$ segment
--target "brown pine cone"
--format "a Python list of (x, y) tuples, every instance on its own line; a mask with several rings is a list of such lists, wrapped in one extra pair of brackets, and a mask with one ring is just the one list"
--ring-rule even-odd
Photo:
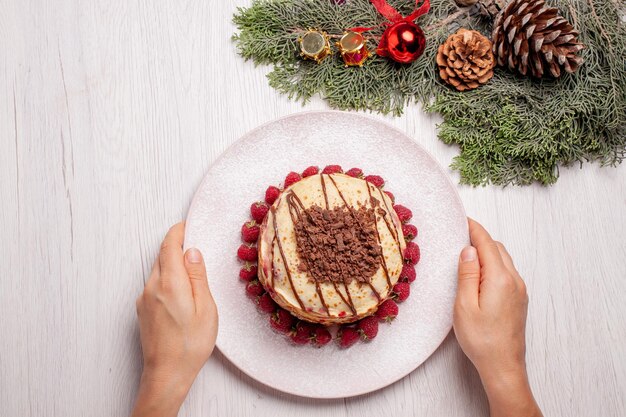
[(562, 73), (562, 69), (572, 74), (584, 60), (576, 54), (585, 47), (577, 39), (578, 33), (568, 21), (560, 15), (558, 9), (546, 6), (544, 0), (511, 0), (495, 19), (492, 36), (494, 53), (500, 66), (504, 66), (523, 75), (531, 75), (538, 78), (548, 74), (558, 78)]
[(439, 47), (436, 60), (441, 78), (447, 83), (462, 91), (473, 89), (487, 82), (493, 75), (493, 70), (495, 62), (490, 40), (478, 32), (461, 28), (454, 34), (449, 36), (447, 40)]

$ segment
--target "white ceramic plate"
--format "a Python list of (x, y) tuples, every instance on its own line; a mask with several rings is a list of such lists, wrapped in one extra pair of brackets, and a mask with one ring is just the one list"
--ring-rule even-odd
[[(281, 391), (312, 398), (335, 398), (359, 395), (382, 388), (402, 378), (423, 363), (437, 348), (451, 329), (453, 304), (456, 290), (456, 271), (459, 252), (468, 241), (467, 223), (463, 207), (455, 188), (439, 165), (425, 150), (399, 130), (370, 117), (345, 112), (306, 112), (280, 119), (253, 130), (230, 147), (211, 167), (194, 197), (187, 219), (185, 247), (198, 247), (205, 257), (209, 283), (220, 313), (220, 325), (217, 346), (226, 357), (252, 378)], [(421, 248), (421, 260), (417, 267), (417, 279), (412, 285), (410, 298), (400, 305), (399, 317), (389, 325), (381, 323), (378, 337), (368, 343), (359, 343), (342, 351), (334, 342), (320, 349), (309, 346), (294, 346), (283, 336), (271, 331), (266, 314), (260, 313), (245, 294), (244, 284), (238, 279), (239, 263), (235, 254), (240, 244), (240, 227), (249, 217), (250, 203), (263, 199), (268, 184), (281, 184), (288, 171), (300, 171), (311, 165), (323, 166), (337, 163), (346, 169), (359, 166), (367, 174), (381, 175), (386, 181), (386, 189), (395, 193), (396, 202), (411, 208), (414, 215), (412, 222), (420, 229), (417, 241)]]

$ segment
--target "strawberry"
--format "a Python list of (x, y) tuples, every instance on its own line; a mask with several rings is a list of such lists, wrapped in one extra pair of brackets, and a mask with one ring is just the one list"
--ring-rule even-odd
[(262, 223), (269, 210), (269, 207), (267, 203), (260, 201), (252, 204), (250, 208), (251, 216), (258, 224)]
[(319, 173), (319, 167), (315, 166), (311, 166), (307, 168), (302, 172), (302, 177), (305, 178), (310, 176), (315, 175)]
[(395, 198), (394, 194), (389, 191), (384, 191), (384, 192), (390, 199), (393, 205), (394, 203), (395, 205)]
[(268, 293), (264, 293), (258, 298), (257, 303), (258, 306), (261, 311), (268, 313), (272, 313), (276, 310), (277, 306), (276, 304)]
[(363, 178), (363, 171), (359, 168), (352, 168), (346, 172), (346, 175), (356, 178)]
[(338, 335), (340, 342), (340, 348), (346, 348), (350, 347), (356, 343), (359, 339), (359, 332), (353, 327), (342, 326)]
[(405, 223), (412, 218), (412, 214), (411, 210), (401, 205), (394, 205), (393, 208), (398, 216), (398, 217), (402, 223)]
[(256, 243), (258, 238), (260, 229), (255, 220), (251, 221), (247, 222), (242, 226), (241, 231), (243, 241), (249, 243)]
[(406, 282), (399, 282), (397, 283), (396, 283), (392, 290), (395, 298), (398, 302), (402, 302), (404, 301), (409, 297), (410, 293), (410, 284)]
[(287, 188), (292, 185), (296, 183), (302, 179), (301, 175), (295, 172), (290, 172), (286, 177), (284, 181), (284, 188)]
[(246, 284), (246, 292), (250, 298), (251, 298), (255, 299), (263, 294), (265, 290), (258, 280), (254, 280), (249, 282)]
[(343, 171), (340, 165), (327, 165), (322, 172), (324, 174), (329, 174), (342, 173)]
[(365, 180), (369, 182), (377, 187), (381, 188), (385, 186), (385, 182), (382, 177), (375, 175), (369, 175), (365, 177)]
[(416, 227), (416, 226), (409, 224), (404, 224), (402, 227), (403, 234), (406, 241), (409, 241), (417, 237), (418, 231)]
[(404, 264), (402, 270), (400, 274), (400, 279), (407, 282), (412, 283), (416, 278), (416, 272), (414, 266), (409, 264)]
[(249, 244), (242, 244), (237, 251), (237, 255), (241, 260), (251, 262), (257, 262), (257, 250), (256, 246)]
[(397, 317), (399, 309), (397, 305), (393, 299), (388, 299), (381, 304), (375, 314), (378, 319), (382, 321), (390, 322)]
[(312, 336), (313, 343), (320, 347), (325, 345), (329, 343), (332, 338), (330, 333), (325, 326), (318, 325), (313, 329)]
[(358, 322), (357, 327), (358, 331), (364, 340), (369, 340), (373, 339), (377, 336), (378, 330), (378, 318), (375, 316), (369, 316), (362, 319)]
[(290, 333), (290, 337), (293, 342), (300, 345), (307, 344), (310, 340), (312, 336), (313, 327), (312, 325), (302, 321), (297, 323), (295, 330)]
[(244, 267), (241, 268), (239, 275), (240, 279), (244, 281), (249, 282), (257, 278), (257, 265), (246, 262), (244, 266)]
[(420, 259), (420, 249), (418, 245), (414, 242), (408, 242), (404, 252), (404, 256), (405, 262), (409, 264), (414, 265), (418, 263)]
[(272, 328), (281, 333), (286, 333), (290, 332), (295, 320), (293, 316), (287, 311), (283, 309), (278, 309), (277, 311), (270, 315), (270, 324)]
[(269, 186), (266, 191), (265, 194), (265, 201), (268, 205), (272, 205), (278, 198), (281, 192), (279, 188), (274, 186)]

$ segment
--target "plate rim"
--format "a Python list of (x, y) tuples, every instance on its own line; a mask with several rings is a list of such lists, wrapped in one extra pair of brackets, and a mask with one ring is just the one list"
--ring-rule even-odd
[[(454, 191), (453, 195), (462, 211), (463, 216), (467, 219), (467, 213), (457, 188), (443, 167), (430, 151), (425, 148), (411, 136), (402, 130), (385, 121), (368, 114), (336, 110), (309, 110), (288, 114), (265, 122), (246, 132), (224, 149), (221, 153), (206, 169), (202, 180), (194, 193), (185, 218), (186, 223), (195, 208), (199, 199), (200, 192), (208, 179), (208, 172), (222, 160), (230, 150), (240, 143), (271, 125), (275, 124), (287, 119), (308, 115), (331, 114), (366, 119), (382, 125), (409, 139), (424, 152), (426, 156), (432, 160), (450, 187)], [(335, 400), (339, 399), (357, 397), (383, 389), (392, 385), (403, 379), (424, 364), (444, 342), (452, 329), (451, 323), (443, 337), (435, 347), (426, 355), (424, 360), (418, 365), (384, 385), (373, 389), (368, 388), (354, 392), (348, 396), (336, 395), (320, 396), (322, 395), (297, 393), (287, 389), (277, 388), (268, 383), (250, 374), (226, 353), (218, 344), (219, 337), (215, 345), (221, 355), (234, 365), (240, 371), (253, 380), (271, 389), (301, 398), (308, 398), (322, 400)], [(186, 226), (185, 231), (183, 249), (187, 250), (188, 230)], [(469, 239), (469, 227), (466, 222), (464, 229)]]

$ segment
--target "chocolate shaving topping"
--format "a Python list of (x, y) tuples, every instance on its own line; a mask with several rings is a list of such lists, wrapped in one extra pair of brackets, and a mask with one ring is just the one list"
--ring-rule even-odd
[(294, 218), (298, 256), (302, 259), (301, 267), (309, 272), (310, 279), (319, 283), (324, 282), (344, 283), (348, 284), (353, 280), (369, 283), (372, 277), (380, 267), (382, 256), (382, 250), (378, 242), (375, 209), (362, 206), (357, 209), (351, 209), (345, 206), (326, 209), (316, 206), (305, 209), (292, 206), (298, 214)]

